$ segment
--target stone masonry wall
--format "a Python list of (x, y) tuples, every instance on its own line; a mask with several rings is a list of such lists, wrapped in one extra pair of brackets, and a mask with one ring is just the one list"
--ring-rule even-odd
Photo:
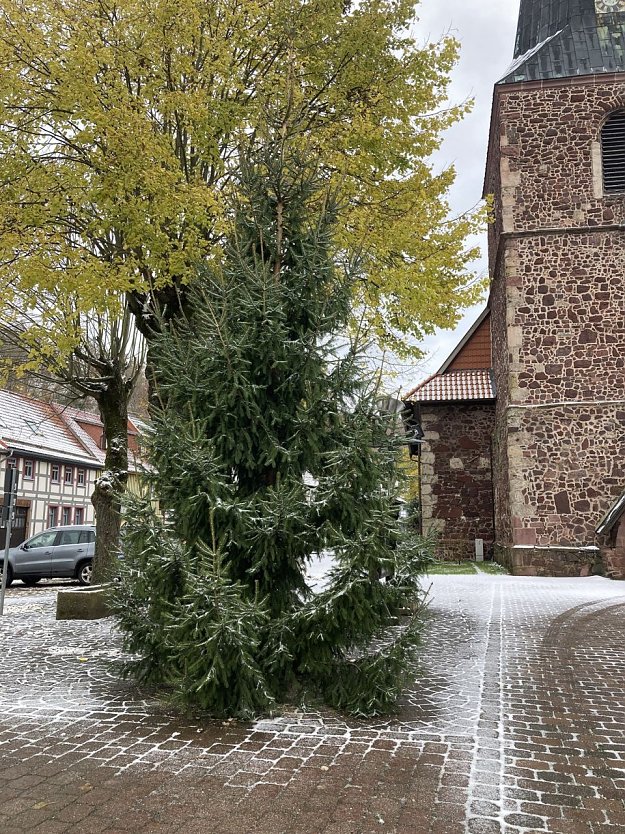
[(625, 107), (625, 74), (562, 79), (546, 82), (501, 85), (496, 88), (490, 150), (485, 189), (495, 194), (497, 204), (501, 206), (495, 223), (491, 254), (491, 268), (495, 262), (501, 233), (590, 226), (599, 227), (606, 223), (625, 223), (625, 204), (622, 195), (603, 196), (599, 139), (603, 121), (610, 112)]
[(623, 515), (618, 522), (607, 545), (602, 548), (602, 555), (603, 561), (607, 574), (613, 578), (618, 579), (625, 579), (625, 515)]
[[(506, 281), (501, 279), (493, 281), (490, 298), (493, 373), (497, 395), (492, 449), (493, 459), (493, 482), (495, 517), (495, 541), (509, 543), (511, 539), (511, 521), (509, 497), (508, 441), (506, 415), (509, 402), (509, 358), (507, 336), (507, 304)], [(502, 261), (502, 268), (507, 265)]]
[(494, 403), (468, 403), (422, 404), (421, 409), (421, 425), (424, 432), (424, 441), (421, 453), (421, 485), (423, 529), (425, 534), (433, 532), (438, 536), (438, 558), (451, 560), (473, 558), (475, 554), (475, 538), (484, 539), (486, 556), (491, 556), (494, 534), (490, 444), (494, 420)]
[(623, 461), (625, 457), (625, 409), (619, 406), (582, 404), (530, 409), (510, 408), (508, 415), (508, 452), (510, 463), (510, 501), (513, 543), (520, 545), (559, 546), (592, 546), (596, 544), (594, 532), (600, 520), (623, 492)]
[(599, 548), (534, 548), (517, 546), (513, 549), (502, 548), (496, 544), (495, 551), (495, 559), (505, 566), (512, 573), (516, 575), (543, 576), (568, 576), (573, 577), (588, 576), (593, 572), (599, 553)]
[(531, 404), (565, 401), (598, 401), (625, 400), (625, 231), (587, 234), (564, 234), (513, 241), (512, 247), (517, 274), (508, 279), (509, 341), (512, 402)]
[(624, 74), (511, 85), (497, 88), (486, 187), (496, 189), (497, 221), (490, 234), (493, 359), (498, 398), (494, 448), (497, 554), (518, 572), (575, 574), (586, 571), (596, 543), (593, 530), (625, 485), (625, 194), (603, 195), (599, 135), (604, 118), (612, 110), (625, 107), (625, 78)]
[(510, 510), (510, 495), (507, 427), (504, 421), (496, 420), (492, 440), (493, 499), (495, 542), (510, 544), (512, 540), (512, 518)]

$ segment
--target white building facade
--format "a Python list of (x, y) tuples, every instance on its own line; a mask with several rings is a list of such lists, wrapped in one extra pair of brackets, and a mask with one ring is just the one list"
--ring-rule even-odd
[[(18, 474), (17, 504), (11, 540), (13, 546), (34, 534), (56, 525), (94, 523), (94, 512), (91, 500), (96, 478), (102, 469), (104, 453), (93, 438), (81, 426), (75, 418), (80, 412), (6, 391), (0, 391), (0, 436), (4, 453), (0, 458), (0, 485), (4, 483), (6, 466), (17, 468)], [(99, 425), (99, 419), (92, 414), (93, 425)], [(4, 541), (4, 534), (0, 531), (0, 541)]]

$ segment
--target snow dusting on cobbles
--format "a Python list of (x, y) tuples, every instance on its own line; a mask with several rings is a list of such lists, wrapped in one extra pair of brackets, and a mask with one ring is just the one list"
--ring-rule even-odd
[(35, 590), (14, 586), (7, 594), (5, 615), (0, 621), (0, 693), (0, 775), (3, 781), (0, 832), (110, 832), (247, 832), (257, 834), (368, 834), (375, 831), (397, 834), (612, 834), (625, 829), (625, 585), (602, 579), (543, 579), (477, 575), (435, 577), (418, 673), (395, 716), (370, 720), (346, 719), (333, 713), (303, 708), (247, 724), (182, 717), (120, 676), (120, 641), (110, 622), (55, 621), (55, 588), (43, 586)]

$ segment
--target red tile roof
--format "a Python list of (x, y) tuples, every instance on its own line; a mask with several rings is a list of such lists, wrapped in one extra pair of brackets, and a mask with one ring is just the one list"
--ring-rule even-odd
[(479, 400), (495, 400), (495, 392), (491, 369), (469, 369), (449, 372), (430, 376), (405, 395), (404, 399), (421, 402), (433, 402)]
[(40, 453), (90, 465), (98, 465), (86, 447), (75, 435), (52, 405), (29, 397), (0, 389), (0, 437), (7, 446), (23, 454)]
[[(100, 468), (104, 465), (105, 453), (81, 423), (102, 428), (102, 423), (97, 415), (69, 407), (37, 400), (27, 396), (0, 389), (0, 450), (9, 448), (21, 454), (40, 454)], [(129, 448), (129, 471), (137, 471), (140, 465), (137, 448)], [(129, 438), (136, 439), (137, 433), (136, 425), (129, 422)]]

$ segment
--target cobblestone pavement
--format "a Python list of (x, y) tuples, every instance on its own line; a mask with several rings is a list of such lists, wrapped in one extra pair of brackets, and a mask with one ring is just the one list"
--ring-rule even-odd
[(393, 719), (363, 722), (303, 710), (250, 725), (182, 719), (116, 675), (120, 654), (110, 622), (56, 622), (54, 588), (25, 589), (17, 584), (8, 592), (4, 618), (0, 621), (0, 777), (2, 784), (0, 834), (56, 833), (157, 834), (163, 832), (194, 834), (503, 834), (614, 834), (625, 829), (625, 584), (598, 578), (566, 580), (479, 575), (433, 577), (431, 612), (419, 676)]

